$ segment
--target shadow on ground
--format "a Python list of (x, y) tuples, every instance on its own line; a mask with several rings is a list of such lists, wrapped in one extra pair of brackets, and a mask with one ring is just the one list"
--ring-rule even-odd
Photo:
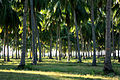
[[(75, 77), (71, 77), (57, 76), (49, 76), (37, 74), (32, 74), (20, 73), (6, 72), (0, 72), (0, 80), (95, 80), (91, 78)], [(102, 80), (100, 79), (94, 79), (97, 80)]]

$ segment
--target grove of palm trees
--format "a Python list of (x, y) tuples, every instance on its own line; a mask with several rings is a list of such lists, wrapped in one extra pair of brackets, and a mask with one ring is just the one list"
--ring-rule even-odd
[(0, 80), (120, 80), (120, 0), (0, 0)]

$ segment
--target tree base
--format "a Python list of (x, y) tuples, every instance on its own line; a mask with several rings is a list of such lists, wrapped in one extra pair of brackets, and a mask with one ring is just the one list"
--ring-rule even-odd
[(120, 58), (118, 58), (118, 62), (120, 62)]
[(39, 60), (39, 62), (42, 62), (42, 60)]
[(49, 59), (55, 59), (51, 57), (52, 58), (49, 57)]
[(75, 58), (73, 59), (77, 59), (79, 58)]
[(78, 63), (82, 63), (79, 59), (77, 62)]
[(65, 57), (64, 55), (63, 59), (67, 58)]
[(31, 63), (31, 65), (37, 65), (37, 63)]
[(92, 66), (97, 66), (96, 63), (92, 63)]
[(12, 62), (9, 60), (7, 60), (7, 62)]
[(83, 56), (83, 59), (85, 59), (85, 56)]
[(91, 59), (91, 57), (87, 57), (86, 59)]
[(17, 69), (24, 69), (25, 67), (25, 65), (18, 65)]
[(58, 58), (55, 59), (58, 60)]
[(104, 73), (105, 74), (114, 73), (114, 70), (112, 69), (105, 68), (103, 69)]

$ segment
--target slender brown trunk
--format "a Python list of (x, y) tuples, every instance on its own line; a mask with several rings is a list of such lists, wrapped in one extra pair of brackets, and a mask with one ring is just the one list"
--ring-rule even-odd
[(94, 18), (94, 4), (93, 0), (91, 0), (91, 15), (92, 27), (92, 34), (93, 46), (93, 60), (92, 65), (95, 66), (96, 66), (96, 43), (95, 39), (96, 41), (95, 35), (95, 31)]
[(82, 63), (80, 62), (82, 62), (81, 59), (80, 50), (79, 41), (78, 32), (78, 28), (76, 16), (76, 11), (74, 9), (74, 21), (76, 28), (77, 41), (77, 45), (78, 53), (78, 62)]
[(19, 35), (17, 31), (18, 37), (17, 35), (18, 47), (18, 59), (20, 59), (19, 47)]
[[(38, 61), (38, 56), (37, 52), (39, 52), (37, 50), (38, 46), (37, 41), (36, 39), (36, 44), (35, 48), (36, 52), (35, 50), (36, 58)], [(36, 35), (37, 35), (37, 34), (36, 33)]]
[(18, 47), (18, 59), (20, 59), (19, 47), (19, 44)]
[(100, 58), (100, 49), (98, 49), (98, 57), (96, 58)]
[(7, 61), (10, 61), (9, 54), (9, 43), (7, 43)]
[(61, 28), (60, 30), (60, 24), (58, 24), (59, 26), (58, 25), (59, 30), (58, 28), (59, 32), (59, 62), (61, 59), (61, 43), (60, 32)]
[[(19, 46), (17, 45), (17, 31), (16, 31), (16, 35), (15, 35), (15, 43), (16, 43), (16, 59), (19, 58), (17, 57), (18, 54), (17, 54), (17, 47)], [(17, 30), (17, 29), (16, 29)]]
[[(4, 50), (4, 38), (2, 40), (2, 46), (1, 46), (3, 49)], [(4, 57), (3, 54), (4, 56), (4, 51), (3, 51), (2, 51), (1, 56), (2, 60)]]
[(50, 41), (50, 54), (49, 59), (53, 59), (52, 56), (52, 31), (50, 35), (51, 36)]
[(58, 59), (57, 55), (59, 54), (57, 54), (58, 48), (58, 37), (59, 33), (58, 26), (57, 27), (57, 37), (56, 41), (57, 39), (56, 44), (56, 54), (55, 52), (56, 61)]
[(69, 27), (68, 29), (68, 49), (67, 60), (69, 63), (70, 59), (70, 40), (69, 33), (70, 35), (69, 31)]
[(31, 20), (32, 32), (32, 48), (33, 60), (33, 65), (36, 65), (37, 63), (36, 55), (35, 50), (35, 25), (34, 18), (34, 14), (33, 10), (34, 12), (33, 4), (33, 0), (30, 0), (31, 12)]
[(30, 57), (28, 58), (32, 59), (32, 42), (31, 44), (30, 55)]
[(77, 50), (77, 43), (75, 41), (75, 59), (79, 58), (78, 57)]
[(56, 54), (55, 52), (56, 61), (58, 58), (57, 59), (57, 54), (58, 44), (58, 39), (56, 42)]
[(91, 58), (93, 53), (92, 52), (92, 42), (91, 45)]
[(100, 56), (102, 57), (103, 56), (102, 52), (102, 48), (100, 52), (101, 53)]
[[(39, 31), (37, 25), (36, 12), (35, 8), (34, 10), (34, 17), (35, 29), (35, 36), (36, 48), (36, 53), (35, 51), (36, 55), (36, 59), (38, 60), (38, 55), (37, 50), (39, 44), (39, 62), (41, 62), (41, 46), (39, 38)], [(38, 44), (37, 42), (38, 39)], [(40, 29), (40, 31), (41, 31), (41, 30)]]
[(27, 14), (27, 10), (28, 0), (25, 0), (24, 6), (24, 10), (23, 21), (23, 45), (21, 57), (21, 61), (19, 66), (24, 66), (25, 64), (25, 59), (26, 47), (26, 26)]
[(85, 59), (85, 40), (83, 43), (84, 48), (83, 46), (83, 59)]
[(39, 50), (39, 62), (42, 62), (41, 51), (41, 43), (39, 39), (39, 32), (37, 27), (38, 36), (38, 40)]
[(7, 32), (6, 36), (7, 40), (7, 61), (10, 61), (9, 54), (9, 37), (8, 30), (6, 30)]
[(45, 57), (45, 49), (44, 47), (44, 53), (43, 51), (44, 55), (43, 53), (44, 56), (42, 57)]
[(120, 29), (119, 31), (119, 35), (118, 46), (118, 62), (120, 62)]
[(113, 50), (112, 49), (113, 54), (113, 58), (116, 59), (116, 56), (115, 47), (114, 34), (113, 22), (113, 18), (112, 20), (112, 38)]
[(12, 60), (14, 57), (13, 53), (14, 51), (13, 49), (12, 51)]
[(106, 52), (104, 66), (104, 72), (107, 73), (113, 72), (111, 61), (111, 32), (110, 34), (111, 26), (111, 0), (107, 0), (107, 5), (106, 10), (107, 14), (106, 19), (106, 35), (105, 48)]
[(88, 58), (90, 58), (90, 41), (89, 39), (87, 47), (88, 53)]
[(6, 40), (6, 30), (4, 33), (4, 61), (6, 61), (6, 56), (5, 52)]
[(66, 7), (66, 17), (67, 29), (68, 34), (67, 39), (68, 37), (68, 47), (67, 60), (69, 63), (70, 59), (70, 15)]

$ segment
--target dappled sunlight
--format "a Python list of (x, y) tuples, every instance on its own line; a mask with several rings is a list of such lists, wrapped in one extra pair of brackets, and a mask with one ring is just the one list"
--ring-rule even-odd
[(75, 77), (79, 78), (80, 77), (85, 78), (98, 79), (105, 79), (103, 80), (107, 79), (105, 80), (112, 80), (110, 79), (114, 80), (118, 80), (118, 77), (112, 77), (114, 78), (101, 76), (87, 74), (86, 75), (74, 74), (70, 74), (59, 72), (51, 72), (37, 71), (25, 71), (21, 70), (23, 71), (17, 70), (0, 70), (0, 72), (6, 72), (19, 73), (32, 74), (36, 74), (48, 76), (59, 77), (72, 77), (70, 78)]
[[(102, 71), (103, 71), (103, 62), (99, 61), (101, 62), (97, 63), (97, 66), (91, 66), (91, 63), (89, 63), (93, 60), (91, 59), (87, 59), (83, 60), (83, 63), (76, 63), (77, 59), (71, 59), (71, 61), (69, 62), (66, 61), (66, 59), (62, 59), (61, 61), (58, 61), (54, 59), (50, 59), (50, 60), (46, 58), (41, 62), (37, 62), (39, 63), (36, 65), (31, 65), (32, 61), (32, 59), (26, 59), (26, 64), (25, 69), (21, 71), (22, 70), (16, 70), (16, 69), (20, 62), (20, 59), (11, 59), (11, 62), (4, 62), (3, 59), (0, 59), (0, 73), (1, 73), (0, 75), (2, 75), (2, 73), (10, 73), (6, 75), (8, 76), (8, 77), (13, 75), (14, 74), (18, 75), (20, 77), (18, 78), (22, 78), (20, 76), (24, 75), (22, 74), (27, 74), (23, 76), (25, 77), (29, 75), (32, 75), (34, 78), (34, 74), (36, 76), (42, 77), (40, 76), (44, 76), (52, 79), (49, 80), (55, 80), (53, 79), (62, 80), (89, 80), (93, 79), (98, 80), (102, 79), (111, 80), (119, 80), (120, 77), (118, 76), (120, 72), (119, 73), (120, 69), (119, 66), (120, 66), (118, 62), (117, 63), (117, 59), (114, 64), (113, 62), (113, 67), (116, 73), (117, 73), (116, 77), (114, 74), (106, 75), (104, 75)], [(18, 74), (20, 73), (21, 75)], [(15, 80), (17, 79), (12, 79)], [(29, 79), (32, 80), (34, 79)], [(41, 80), (41, 78), (39, 79)], [(44, 78), (42, 79), (44, 80)], [(27, 80), (29, 80), (28, 78)]]

